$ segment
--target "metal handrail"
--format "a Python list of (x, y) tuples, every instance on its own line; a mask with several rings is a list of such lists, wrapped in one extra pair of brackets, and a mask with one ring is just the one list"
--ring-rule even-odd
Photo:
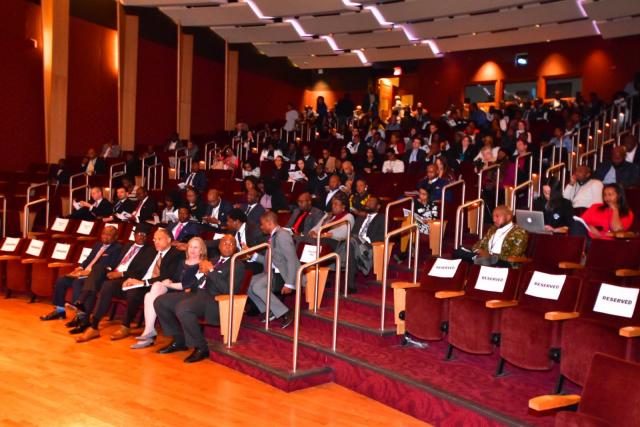
[(146, 164), (146, 160), (150, 158), (155, 158), (155, 160), (153, 164), (157, 164), (158, 162), (157, 156), (155, 152), (151, 154), (145, 155), (141, 158), (141, 164), (142, 180), (143, 184), (145, 182), (147, 165)]
[[(318, 259), (321, 249), (321, 236), (323, 231), (329, 229), (333, 228), (344, 223), (348, 224), (347, 225), (346, 253), (345, 272), (345, 283), (344, 296), (348, 297), (348, 279), (349, 265), (348, 261), (350, 253), (351, 229), (352, 226), (347, 217), (323, 225), (318, 229), (316, 239), (316, 259)], [(316, 295), (313, 312), (316, 313), (318, 308), (318, 297), (317, 299), (319, 283), (319, 266), (316, 267), (315, 282), (315, 295)], [(336, 268), (336, 276), (340, 276), (340, 270)]]
[[(341, 261), (341, 257), (336, 252), (332, 252), (306, 264), (301, 265), (297, 270), (295, 287), (296, 287), (295, 305), (294, 324), (293, 351), (292, 372), (295, 373), (297, 369), (297, 364), (299, 337), (299, 327), (301, 304), (301, 278), (303, 271), (310, 267), (314, 266), (319, 267), (320, 264), (330, 259), (334, 259), (337, 271), (340, 271)], [(332, 336), (332, 351), (336, 352), (337, 344), (337, 327), (339, 302), (340, 276), (336, 273), (334, 299), (333, 327)], [(316, 294), (316, 301), (318, 299)], [(268, 309), (267, 316), (268, 318)]]
[(465, 197), (466, 185), (465, 181), (463, 179), (450, 183), (446, 185), (442, 188), (441, 203), (440, 208), (440, 222), (439, 251), (439, 256), (442, 256), (443, 243), (444, 239), (445, 203), (446, 194), (449, 189), (457, 186), (462, 185), (462, 197), (461, 199), (464, 204)]
[[(217, 150), (217, 142), (213, 141), (212, 141), (205, 144), (204, 150), (205, 170), (207, 170), (211, 169), (211, 153), (215, 154)], [(213, 150), (209, 147), (213, 146)]]
[(386, 311), (386, 296), (388, 276), (388, 262), (386, 262), (389, 256), (389, 239), (394, 236), (409, 231), (412, 235), (415, 234), (414, 247), (415, 253), (413, 271), (413, 283), (417, 282), (419, 246), (419, 230), (417, 222), (393, 230), (385, 234), (384, 243), (384, 252), (383, 273), (382, 288), (381, 311), (380, 330), (384, 331)]
[[(556, 149), (555, 145), (550, 142), (540, 145), (539, 153), (538, 168), (538, 176), (542, 178), (543, 164), (544, 150), (552, 146), (551, 166), (555, 166), (556, 154)], [(541, 189), (541, 180), (538, 180), (538, 185), (537, 192), (540, 193)], [(559, 159), (562, 163), (562, 145), (559, 151)], [(573, 137), (571, 140), (573, 145)], [(567, 154), (570, 156), (570, 153)]]
[[(110, 193), (109, 191), (110, 201), (113, 201), (113, 183), (114, 179), (125, 175), (127, 171), (127, 166), (126, 162), (119, 162), (111, 165), (109, 169), (109, 185)], [(117, 167), (121, 167), (123, 169), (118, 171), (114, 171)]]
[(482, 183), (483, 175), (490, 170), (497, 169), (495, 189), (495, 206), (497, 206), (499, 201), (499, 194), (500, 174), (501, 172), (499, 163), (498, 163), (485, 167), (478, 172), (478, 198), (482, 198)]
[[(49, 224), (50, 196), (50, 189), (49, 182), (47, 181), (45, 182), (31, 185), (27, 188), (26, 199), (26, 203), (23, 209), (24, 218), (23, 220), (24, 222), (23, 237), (27, 239), (29, 231), (29, 208), (34, 205), (44, 203), (46, 204), (45, 223), (45, 228), (47, 228)], [(40, 187), (46, 187), (46, 196), (42, 198), (35, 200), (31, 200), (31, 192)]]
[(599, 161), (601, 164), (604, 160), (604, 150), (605, 146), (610, 145), (616, 145), (616, 140), (615, 138), (611, 138), (605, 141), (604, 141), (600, 144), (599, 151)]
[(590, 157), (588, 156), (593, 156), (593, 163), (592, 170), (596, 171), (595, 170), (597, 165), (597, 159), (598, 151), (597, 149), (593, 149), (580, 154), (578, 161), (578, 164), (581, 165), (585, 164), (584, 159)]
[[(89, 176), (84, 172), (82, 172), (77, 174), (73, 175), (69, 178), (69, 213), (73, 212), (73, 194), (76, 190), (85, 189), (85, 199), (88, 199), (89, 195)], [(84, 177), (84, 184), (76, 186), (74, 186), (74, 179)]]
[(458, 249), (462, 243), (462, 239), (463, 235), (461, 228), (462, 217), (463, 219), (462, 212), (467, 208), (472, 207), (476, 207), (480, 210), (479, 214), (476, 219), (476, 224), (478, 231), (478, 236), (481, 240), (483, 236), (483, 230), (482, 226), (484, 223), (484, 199), (478, 197), (478, 199), (471, 201), (461, 205), (457, 209), (456, 214), (455, 237), (454, 245), (454, 249)]
[[(397, 205), (410, 201), (410, 222), (411, 224), (415, 222), (414, 213), (415, 202), (414, 198), (410, 197), (406, 197), (392, 202), (386, 205), (385, 212), (384, 233), (386, 234), (388, 231), (390, 208)], [(410, 266), (412, 254), (412, 242), (410, 238), (408, 249), (408, 262)], [(385, 258), (386, 263), (387, 258)]]
[(184, 160), (185, 166), (185, 172), (184, 170), (185, 175), (189, 173), (190, 173), (191, 168), (191, 164), (193, 159), (187, 155), (182, 156), (177, 158), (176, 167), (176, 179), (179, 180), (182, 178), (182, 163)]
[(548, 179), (551, 175), (557, 171), (561, 171), (561, 181), (562, 187), (560, 188), (564, 189), (565, 188), (566, 180), (566, 164), (563, 162), (546, 169), (545, 176)]
[(526, 187), (529, 187), (528, 196), (528, 204), (527, 206), (529, 210), (532, 210), (533, 181), (531, 179), (522, 183), (517, 186), (513, 187), (511, 195), (511, 208), (515, 213), (516, 207), (516, 198), (517, 192)]
[(531, 151), (521, 155), (519, 155), (515, 158), (515, 162), (516, 170), (515, 177), (514, 186), (518, 187), (518, 168), (520, 160), (523, 159), (529, 158), (529, 167), (528, 180), (532, 180), (533, 163), (533, 159)]
[[(158, 190), (162, 191), (164, 187), (164, 166), (161, 162), (148, 167), (146, 180), (143, 184), (149, 191)], [(158, 181), (158, 170), (160, 174), (160, 186), (157, 185)], [(153, 176), (153, 185), (149, 184), (152, 182), (151, 176)]]
[(234, 298), (235, 269), (235, 265), (237, 258), (254, 253), (263, 249), (267, 249), (267, 263), (268, 267), (267, 272), (267, 289), (266, 314), (266, 319), (265, 328), (267, 331), (269, 326), (270, 306), (270, 299), (272, 276), (271, 260), (272, 250), (270, 243), (261, 243), (236, 253), (231, 256), (230, 265), (229, 299), (228, 321), (227, 348), (232, 348), (232, 339), (234, 307)]
[(0, 197), (2, 200), (2, 238), (6, 238), (6, 225), (7, 205), (7, 199), (5, 195), (0, 195)]

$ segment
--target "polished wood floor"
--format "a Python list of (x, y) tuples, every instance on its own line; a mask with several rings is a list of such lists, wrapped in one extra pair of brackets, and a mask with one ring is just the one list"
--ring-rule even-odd
[(61, 321), (41, 322), (37, 317), (51, 308), (45, 303), (28, 304), (24, 299), (15, 298), (10, 300), (0, 299), (0, 426), (193, 426), (200, 425), (223, 426), (422, 426), (426, 424), (377, 402), (335, 384), (329, 384), (288, 394), (235, 371), (209, 361), (188, 365), (181, 361), (187, 354), (156, 355), (153, 349), (129, 350), (132, 339), (115, 342), (109, 340), (108, 335), (117, 328), (116, 324), (106, 327), (101, 338), (90, 343), (76, 344)]

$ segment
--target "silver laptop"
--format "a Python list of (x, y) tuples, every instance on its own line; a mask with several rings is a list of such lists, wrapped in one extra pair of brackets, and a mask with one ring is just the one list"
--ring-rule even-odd
[(543, 212), (536, 211), (522, 210), (516, 210), (516, 221), (519, 226), (523, 228), (530, 233), (549, 234), (553, 233), (544, 229), (544, 216)]

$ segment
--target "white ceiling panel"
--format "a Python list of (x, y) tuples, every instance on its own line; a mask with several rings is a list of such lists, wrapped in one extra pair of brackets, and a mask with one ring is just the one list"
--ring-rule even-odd
[(340, 49), (356, 49), (378, 47), (396, 46), (407, 45), (411, 43), (401, 29), (396, 29), (392, 30), (382, 30), (368, 33), (354, 34), (336, 34), (333, 37), (337, 45)]
[(629, 16), (640, 14), (640, 0), (601, 0), (596, 2), (592, 1), (582, 4), (590, 18), (598, 20), (603, 20), (613, 18)]
[(379, 5), (378, 8), (387, 21), (396, 22), (405, 22), (464, 14), (486, 11), (536, 2), (535, 0), (453, 0), (449, 1), (425, 0), (406, 0), (401, 2)]
[(179, 23), (185, 26), (223, 26), (259, 24), (265, 22), (260, 20), (246, 3), (234, 3), (228, 5), (217, 7), (161, 7), (160, 10), (170, 17), (174, 22)]
[(347, 13), (338, 15), (334, 15), (313, 17), (304, 17), (299, 19), (299, 23), (306, 32), (312, 34), (329, 34), (336, 33), (357, 32), (374, 30), (382, 28), (369, 10), (364, 10), (360, 13)]
[(640, 34), (640, 16), (635, 18), (630, 18), (603, 22), (598, 24), (602, 37), (606, 39)]
[(290, 57), (290, 61), (300, 68), (305, 69), (334, 68), (346, 68), (363, 67), (365, 66), (360, 60), (356, 54), (352, 53), (347, 53), (347, 54), (323, 56), (313, 56)]
[(582, 18), (582, 13), (575, 0), (564, 0), (558, 2), (542, 5), (526, 6), (521, 9), (512, 9), (498, 13), (492, 13), (459, 17), (453, 19), (447, 18), (427, 22), (412, 24), (405, 24), (410, 33), (417, 38), (424, 39), (482, 32), (524, 27), (553, 22), (565, 21)]
[(167, 6), (180, 6), (203, 5), (222, 4), (227, 3), (227, 0), (120, 0), (121, 3), (126, 6), (146, 6), (150, 7)]
[(365, 53), (367, 60), (371, 62), (397, 61), (402, 60), (422, 59), (435, 57), (427, 44), (421, 44), (417, 46), (406, 46), (390, 48), (374, 49), (367, 49)]
[(261, 52), (270, 57), (293, 56), (322, 55), (334, 54), (334, 52), (325, 40), (309, 40), (309, 41), (286, 43), (277, 43), (255, 44), (254, 46)]
[(211, 29), (224, 39), (231, 43), (250, 43), (271, 42), (294, 41), (300, 41), (301, 39), (290, 23), (277, 23), (267, 25), (247, 27), (212, 27)]
[(499, 47), (506, 46), (542, 42), (549, 40), (555, 40), (575, 38), (596, 35), (597, 33), (591, 21), (584, 20), (570, 23), (562, 24), (545, 25), (539, 28), (527, 28), (518, 30), (493, 33), (484, 33), (473, 36), (464, 36), (437, 40), (437, 44), (442, 52), (460, 51)]
[(321, 14), (342, 12), (343, 11), (356, 10), (359, 8), (345, 6), (342, 0), (253, 0), (256, 5), (260, 10), (263, 15), (274, 17), (292, 17), (296, 16)]

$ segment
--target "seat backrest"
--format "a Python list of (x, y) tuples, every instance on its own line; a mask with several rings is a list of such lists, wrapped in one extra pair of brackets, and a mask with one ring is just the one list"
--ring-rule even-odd
[[(577, 312), (580, 312), (580, 317), (592, 320), (602, 324), (607, 325), (613, 328), (618, 328), (628, 326), (634, 326), (640, 324), (640, 303), (636, 305), (633, 314), (631, 318), (594, 311), (594, 307), (597, 301), (599, 293), (601, 288), (602, 282), (594, 280), (586, 280), (583, 284), (578, 304)], [(618, 286), (638, 289), (638, 285), (633, 286), (615, 285)]]
[(585, 241), (584, 237), (553, 234), (554, 235), (537, 234), (531, 233), (529, 237), (536, 236), (535, 245), (531, 256), (534, 261), (529, 265), (530, 269), (540, 271), (551, 274), (556, 274), (562, 271), (558, 268), (558, 264), (563, 261), (577, 263), (581, 262)]
[(515, 299), (517, 293), (520, 273), (520, 270), (514, 269), (507, 269), (508, 273), (504, 287), (501, 292), (495, 292), (476, 288), (482, 268), (481, 266), (474, 265), (469, 268), (466, 282), (465, 291), (465, 296), (477, 300), (486, 301), (494, 299), (507, 300), (511, 300)]
[(579, 277), (570, 276), (566, 276), (563, 286), (557, 299), (549, 299), (535, 296), (527, 293), (533, 276), (536, 271), (530, 271), (522, 274), (519, 286), (518, 299), (518, 305), (542, 313), (552, 311), (557, 311), (572, 312), (576, 310), (581, 289), (582, 281)]
[(240, 294), (246, 294), (250, 285), (251, 279), (253, 275), (252, 271), (250, 269), (246, 268), (245, 270), (243, 279), (239, 293)]
[(592, 361), (583, 391), (579, 408), (579, 412), (605, 420), (612, 426), (623, 427), (637, 426), (640, 419), (640, 374), (640, 364), (627, 361), (601, 353), (595, 353)]
[(619, 239), (613, 240), (593, 239), (588, 252), (585, 266), (588, 270), (603, 272), (614, 272), (618, 269), (634, 269), (640, 267), (640, 240), (636, 239)]
[(458, 291), (463, 289), (466, 279), (468, 271), (468, 264), (464, 262), (461, 262), (452, 278), (444, 278), (431, 276), (428, 274), (436, 261), (436, 258), (429, 260), (424, 264), (423, 274), (419, 275), (419, 280), (421, 284), (420, 289), (432, 291), (439, 291), (443, 290), (450, 291)]

